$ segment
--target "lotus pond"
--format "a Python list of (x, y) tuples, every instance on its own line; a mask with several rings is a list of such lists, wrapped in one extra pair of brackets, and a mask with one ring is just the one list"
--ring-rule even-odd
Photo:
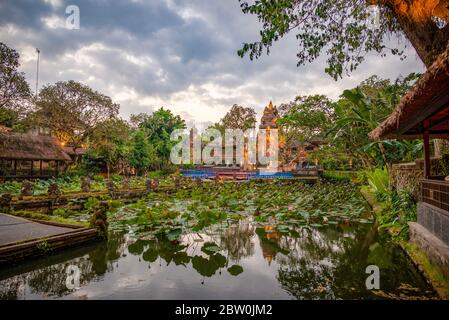
[[(133, 204), (125, 205), (112, 201), (108, 212), (109, 228), (109, 240), (54, 254), (0, 270), (0, 299), (246, 299), (396, 299), (435, 298), (434, 293), (400, 249), (378, 234), (376, 225), (369, 208), (356, 187), (348, 183), (321, 183), (311, 186), (296, 182), (289, 183), (272, 181), (264, 183), (242, 182), (217, 183), (213, 182), (178, 190), (174, 194), (153, 193)], [(370, 264), (380, 268), (380, 290), (367, 290), (365, 283), (368, 274), (364, 272)], [(75, 266), (80, 270), (79, 287), (70, 290), (66, 285), (68, 266)], [(87, 211), (64, 213), (72, 219), (86, 221), (90, 218)]]

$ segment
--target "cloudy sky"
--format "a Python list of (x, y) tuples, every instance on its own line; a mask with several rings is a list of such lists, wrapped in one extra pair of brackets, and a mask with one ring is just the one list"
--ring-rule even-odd
[[(125, 118), (134, 113), (145, 112), (149, 113), (161, 106), (167, 107), (187, 120), (199, 122), (218, 121), (234, 103), (253, 107), (260, 113), (270, 99), (275, 104), (291, 101), (296, 95), (324, 94), (336, 99), (343, 89), (353, 87), (372, 74), (393, 79), (414, 71), (422, 72), (423, 66), (413, 51), (408, 52), (408, 58), (403, 62), (393, 55), (383, 58), (371, 55), (356, 72), (336, 82), (324, 72), (325, 57), (307, 66), (296, 68), (297, 42), (293, 34), (278, 42), (268, 55), (256, 61), (238, 57), (236, 53), (243, 42), (249, 42), (257, 39), (260, 25), (256, 18), (242, 13), (237, 0), (66, 0), (0, 0), (0, 41), (17, 50), (21, 56), (21, 67), (34, 89), (36, 74), (36, 47), (41, 50), (40, 85), (71, 79), (82, 82), (111, 97), (121, 105), (121, 114)], [(65, 12), (68, 5), (77, 5), (80, 10), (80, 30), (69, 30), (64, 26), (68, 16)]]

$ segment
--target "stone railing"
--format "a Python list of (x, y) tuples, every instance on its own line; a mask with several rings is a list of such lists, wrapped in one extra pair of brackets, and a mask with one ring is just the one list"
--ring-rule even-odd
[[(393, 165), (390, 171), (389, 180), (390, 186), (394, 189), (400, 191), (404, 190), (410, 193), (416, 200), (420, 200), (421, 190), (421, 182), (424, 178), (424, 163), (423, 159), (419, 159), (414, 162), (397, 164)], [(437, 177), (443, 177), (447, 175), (445, 161), (441, 158), (431, 158), (431, 175)]]

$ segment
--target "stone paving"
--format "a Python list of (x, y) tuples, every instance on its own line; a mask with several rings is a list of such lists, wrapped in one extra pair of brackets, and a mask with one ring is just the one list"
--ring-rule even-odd
[(0, 213), (0, 246), (8, 243), (12, 243), (44, 237), (57, 235), (75, 231), (73, 229), (49, 225), (42, 224), (34, 222), (18, 217), (8, 215)]

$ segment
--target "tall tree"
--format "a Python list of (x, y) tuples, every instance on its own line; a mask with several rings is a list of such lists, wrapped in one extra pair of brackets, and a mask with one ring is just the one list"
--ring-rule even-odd
[(240, 129), (244, 131), (251, 128), (254, 128), (256, 121), (256, 113), (253, 109), (249, 107), (245, 107), (235, 104), (234, 104), (224, 117), (221, 119), (220, 124), (226, 129)]
[(344, 91), (340, 98), (335, 104), (335, 120), (332, 127), (328, 132), (328, 136), (332, 138), (333, 142), (341, 148), (343, 152), (361, 160), (366, 167), (390, 165), (392, 163), (397, 162), (406, 157), (408, 153), (413, 152), (417, 155), (420, 151), (416, 143), (410, 143), (399, 141), (390, 141), (374, 142), (369, 139), (368, 133), (375, 128), (392, 112), (403, 93), (409, 90), (417, 76), (416, 74), (412, 74), (405, 78), (401, 78), (392, 83), (388, 80), (383, 80), (374, 76), (364, 81), (356, 88)]
[(57, 82), (56, 84), (44, 86), (40, 92), (37, 103), (37, 109), (33, 116), (33, 121), (34, 125), (50, 129), (53, 134), (62, 141), (72, 145), (78, 147), (85, 143), (95, 128), (99, 123), (116, 116), (119, 110), (119, 105), (112, 102), (111, 98), (100, 93), (83, 84), (73, 81)]
[(130, 165), (136, 169), (136, 173), (140, 174), (146, 171), (155, 157), (155, 153), (153, 148), (149, 142), (144, 129), (138, 129), (134, 134), (132, 140), (132, 144), (129, 159)]
[(30, 106), (31, 92), (30, 88), (25, 78), (24, 73), (18, 71), (20, 66), (19, 55), (15, 50), (0, 42), (0, 124), (11, 127), (17, 123), (24, 115)]
[(186, 128), (185, 121), (178, 115), (175, 116), (171, 111), (162, 107), (150, 115), (133, 116), (133, 119), (140, 119), (141, 122), (139, 127), (146, 129), (149, 143), (154, 147), (157, 156), (162, 163), (168, 163), (172, 147), (177, 143), (170, 140), (170, 136), (173, 131), (177, 129), (182, 129)]
[[(326, 72), (337, 80), (344, 72), (350, 72), (357, 68), (368, 52), (373, 51), (385, 55), (388, 51), (404, 58), (403, 45), (391, 48), (389, 39), (394, 36), (401, 40), (405, 35), (415, 49), (424, 64), (428, 67), (447, 46), (449, 38), (449, 17), (448, 0), (290, 0), (276, 1), (264, 0), (254, 1), (239, 0), (243, 13), (256, 15), (262, 23), (261, 37), (259, 41), (244, 44), (238, 53), (242, 58), (247, 53), (251, 59), (260, 57), (266, 49), (267, 54), (272, 44), (291, 32), (295, 32), (299, 47), (298, 58), (298, 65), (303, 65), (313, 61), (323, 54), (328, 56)], [(374, 15), (373, 6), (378, 9), (378, 13)], [(372, 20), (379, 22), (374, 25), (370, 24)]]
[(94, 129), (89, 140), (89, 148), (93, 157), (103, 160), (106, 165), (108, 177), (112, 168), (121, 165), (122, 169), (127, 161), (129, 150), (129, 142), (130, 128), (126, 121), (115, 117), (103, 121), (97, 124)]
[(302, 141), (309, 141), (313, 138), (318, 137), (322, 137), (329, 128), (334, 117), (334, 109), (333, 102), (323, 95), (314, 95), (310, 96), (297, 96), (294, 101), (280, 106), (280, 109), (284, 111), (282, 117), (278, 120), (282, 133), (286, 135), (287, 142), (292, 139), (296, 139)]

